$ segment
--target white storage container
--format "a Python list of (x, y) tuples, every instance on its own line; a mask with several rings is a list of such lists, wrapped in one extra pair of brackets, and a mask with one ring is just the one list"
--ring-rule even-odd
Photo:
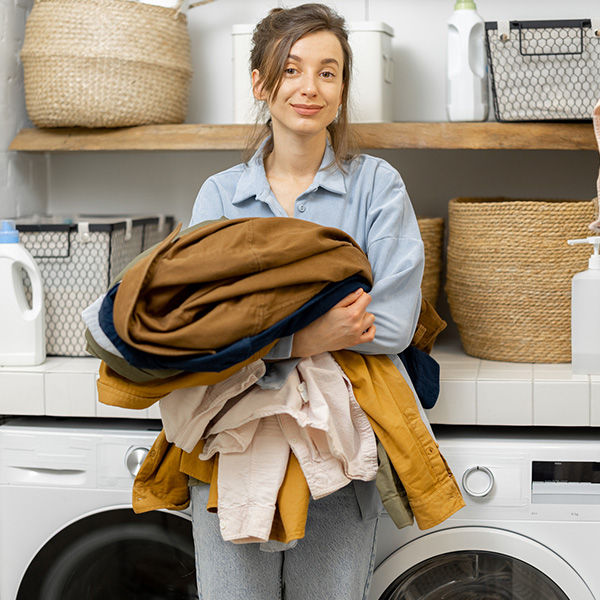
[[(352, 94), (350, 99), (351, 121), (360, 123), (373, 122), (389, 122), (393, 120), (393, 60), (392, 47), (393, 29), (384, 22), (353, 22), (348, 24), (350, 35), (349, 40), (353, 51), (354, 69), (352, 87)], [(233, 68), (234, 124), (253, 123), (255, 119), (249, 60), (251, 48), (251, 41), (254, 25), (241, 24), (232, 26)]]

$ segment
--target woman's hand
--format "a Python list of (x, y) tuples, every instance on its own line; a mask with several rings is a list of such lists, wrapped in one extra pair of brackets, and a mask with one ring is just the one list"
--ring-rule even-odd
[(292, 349), (292, 356), (299, 357), (313, 356), (322, 352), (339, 350), (373, 340), (375, 335), (374, 315), (366, 311), (372, 297), (361, 288), (347, 296), (322, 316), (295, 334)]

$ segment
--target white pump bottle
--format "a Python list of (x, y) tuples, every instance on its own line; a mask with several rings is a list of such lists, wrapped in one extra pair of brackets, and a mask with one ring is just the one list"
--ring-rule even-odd
[(572, 347), (572, 372), (577, 374), (600, 375), (600, 236), (592, 236), (584, 239), (568, 240), (568, 244), (593, 244), (593, 253), (589, 260), (589, 269), (576, 274), (572, 280), (572, 314), (571, 325)]
[(488, 114), (488, 98), (487, 65), (485, 46), (485, 23), (476, 11), (475, 1), (470, 0), (457, 0), (452, 14), (448, 22), (447, 41), (447, 116), (450, 121), (486, 121)]

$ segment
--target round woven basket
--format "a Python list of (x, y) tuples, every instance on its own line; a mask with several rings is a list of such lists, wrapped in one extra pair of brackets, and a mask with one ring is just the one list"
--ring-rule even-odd
[(446, 290), (452, 318), (456, 322), (465, 352), (476, 357), (493, 360), (515, 362), (558, 363), (571, 361), (570, 318), (571, 280), (574, 274), (587, 268), (590, 251), (586, 246), (568, 246), (567, 239), (587, 237), (590, 233), (587, 225), (594, 219), (595, 201), (477, 199), (459, 198), (450, 201)]
[(428, 218), (418, 217), (418, 224), (424, 244), (425, 262), (424, 272), (421, 289), (423, 297), (427, 300), (435, 307), (438, 299), (441, 281), (443, 240), (444, 232), (444, 218)]
[(25, 98), (30, 120), (39, 127), (81, 126), (86, 127), (110, 127), (183, 122), (185, 118), (192, 70), (186, 16), (176, 10), (129, 0), (36, 0), (27, 22), (21, 57), (24, 69)]

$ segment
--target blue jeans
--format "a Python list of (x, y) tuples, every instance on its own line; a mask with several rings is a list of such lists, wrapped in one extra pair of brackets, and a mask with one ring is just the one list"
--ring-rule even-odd
[(191, 486), (192, 517), (199, 599), (205, 600), (312, 600), (321, 598), (329, 600), (366, 600), (374, 564), (377, 518), (363, 522), (353, 485), (351, 483), (335, 493), (315, 501), (311, 499), (304, 538), (294, 547), (284, 551), (265, 552), (255, 543), (241, 545), (223, 541), (219, 528), (218, 515), (207, 512), (208, 485)]

